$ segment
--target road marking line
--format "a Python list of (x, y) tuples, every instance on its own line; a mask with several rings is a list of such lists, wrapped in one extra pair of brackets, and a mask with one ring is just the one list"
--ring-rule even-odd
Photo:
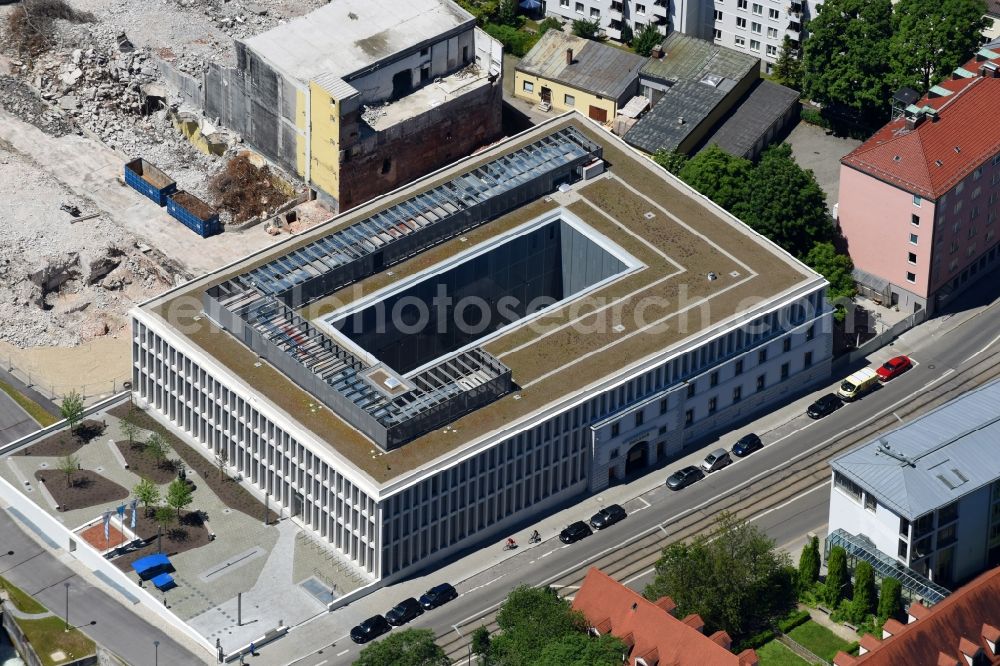
[(650, 508), (652, 507), (651, 503), (650, 503), (641, 496), (637, 498), (645, 504), (645, 508)]
[(626, 586), (638, 579), (651, 573), (655, 571), (655, 567), (650, 567), (650, 568), (637, 574), (626, 580), (622, 581), (621, 585)]
[(1000, 340), (1000, 335), (998, 335), (981, 349), (970, 356), (963, 362), (967, 362), (972, 359), (981, 354)]
[(894, 410), (893, 414), (902, 424), (903, 420)]
[(771, 508), (761, 513), (752, 516), (747, 522), (753, 522), (773, 512), (781, 509), (820, 489), (825, 489), (829, 487), (829, 481), (826, 481), (797, 495), (789, 499), (781, 504)]
[(662, 524), (658, 524), (657, 527), (665, 534), (663, 535), (669, 536), (669, 533)]
[[(337, 658), (338, 657), (342, 656), (350, 651), (349, 649), (346, 649), (336, 654)], [(327, 663), (327, 660), (323, 660), (323, 661), (315, 665), (317, 666), (322, 666)]]
[(463, 635), (460, 630), (459, 630), (457, 625), (452, 625), (452, 626), (455, 631), (459, 636), (459, 637), (463, 637)]

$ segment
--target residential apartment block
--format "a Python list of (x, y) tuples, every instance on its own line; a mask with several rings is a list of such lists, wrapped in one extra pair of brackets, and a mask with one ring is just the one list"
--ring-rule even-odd
[(1000, 431), (1000, 382), (993, 382), (954, 400), (833, 460), (829, 529), (866, 537), (879, 551), (939, 585), (950, 587), (1000, 563), (1000, 462), (995, 455)]
[(793, 48), (798, 49), (805, 36), (804, 27), (807, 21), (815, 17), (821, 3), (809, 0), (715, 0), (712, 9), (712, 17), (709, 33), (697, 35), (712, 40), (717, 44), (759, 57), (765, 71), (770, 72), (779, 55), (785, 36), (790, 36)]
[(568, 21), (581, 20), (597, 21), (601, 28), (610, 39), (621, 40), (623, 27), (628, 25), (636, 34), (647, 25), (655, 25), (665, 36), (670, 30), (691, 31), (703, 31), (702, 23), (707, 25), (710, 20), (696, 3), (689, 9), (686, 3), (672, 3), (668, 0), (548, 0), (545, 5), (546, 13)]
[(903, 115), (884, 126), (867, 141), (841, 160), (838, 212), (840, 228), (847, 240), (860, 291), (868, 296), (912, 312), (925, 308), (933, 312), (997, 265), (998, 256), (997, 217), (1000, 212), (1000, 124), (988, 121), (1000, 104), (1000, 42), (984, 45), (972, 60), (956, 70), (950, 79), (933, 86), (925, 97), (906, 108)]
[(1000, 666), (1000, 567), (984, 574), (951, 594), (948, 598), (929, 608), (917, 601), (909, 605), (906, 625), (895, 619), (888, 619), (879, 638), (867, 634), (861, 638), (858, 657), (838, 652), (834, 659), (835, 666), (897, 666), (902, 664), (944, 666)]
[(592, 634), (601, 635), (608, 634), (622, 639), (630, 650), (624, 661), (628, 666), (758, 666), (759, 659), (754, 649), (746, 649), (737, 654), (732, 651), (732, 640), (727, 632), (720, 630), (709, 636), (704, 633), (704, 622), (698, 614), (691, 614), (682, 619), (673, 615), (676, 605), (670, 597), (662, 597), (654, 602), (615, 580), (597, 568), (592, 566), (573, 599), (572, 608), (584, 614)]
[(449, 0), (339, 0), (236, 44), (237, 67), (230, 68), (211, 63), (204, 76), (203, 105), (206, 115), (241, 133), (252, 147), (304, 180), (309, 187), (339, 210), (346, 210), (463, 157), (500, 136), (502, 46), (476, 27), (474, 17)]
[(576, 112), (553, 119), (395, 192), (149, 301), (133, 311), (133, 387), (138, 402), (209, 456), (220, 455), (261, 495), (265, 494), (372, 584), (393, 581), (461, 549), (504, 537), (514, 526), (626, 477), (650, 471), (700, 437), (774, 405), (831, 372), (831, 309), (824, 299), (826, 280)]

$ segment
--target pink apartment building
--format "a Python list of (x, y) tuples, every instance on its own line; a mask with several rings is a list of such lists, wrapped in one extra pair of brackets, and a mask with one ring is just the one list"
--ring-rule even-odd
[(907, 108), (904, 116), (890, 122), (841, 161), (838, 210), (840, 226), (856, 269), (855, 276), (860, 293), (908, 311), (934, 310), (998, 265), (997, 217), (1000, 195), (1000, 41), (984, 47), (949, 79), (933, 87), (925, 97)]

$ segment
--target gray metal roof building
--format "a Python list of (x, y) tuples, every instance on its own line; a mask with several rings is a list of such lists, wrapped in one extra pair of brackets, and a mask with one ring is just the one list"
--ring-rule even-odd
[(996, 381), (941, 406), (922, 417), (881, 436), (831, 461), (833, 469), (861, 486), (898, 514), (912, 521), (1000, 478), (1000, 458), (997, 454), (1000, 437), (1000, 381)]
[(759, 69), (759, 59), (755, 57), (716, 45), (711, 42), (674, 31), (663, 41), (660, 47), (664, 57), (651, 59), (642, 67), (641, 76), (671, 82), (678, 82), (684, 80), (699, 80), (709, 74), (734, 80), (741, 79), (754, 68)]
[[(647, 61), (644, 57), (593, 41), (570, 35), (559, 30), (548, 30), (515, 69), (525, 73), (558, 82), (577, 89), (617, 100), (635, 83), (640, 70)], [(572, 64), (567, 64), (566, 49), (572, 49)]]
[(753, 91), (732, 110), (727, 118), (705, 142), (704, 146), (715, 144), (732, 155), (754, 160), (776, 135), (780, 134), (785, 125), (797, 116), (796, 107), (799, 97), (799, 92), (764, 79), (755, 87)]

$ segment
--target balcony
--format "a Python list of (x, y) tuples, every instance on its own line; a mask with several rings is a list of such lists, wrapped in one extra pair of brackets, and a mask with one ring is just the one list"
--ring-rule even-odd
[(797, 22), (790, 22), (786, 29), (786, 34), (793, 40), (797, 42), (801, 37), (801, 24)]
[[(622, 3), (618, 2), (612, 2), (610, 8), (610, 19), (613, 21), (611, 22), (623, 20), (623, 7)], [(620, 36), (620, 29), (616, 30), (618, 31)]]
[(653, 5), (652, 14), (656, 17), (666, 17), (668, 13), (668, 4), (667, 0), (654, 0)]

